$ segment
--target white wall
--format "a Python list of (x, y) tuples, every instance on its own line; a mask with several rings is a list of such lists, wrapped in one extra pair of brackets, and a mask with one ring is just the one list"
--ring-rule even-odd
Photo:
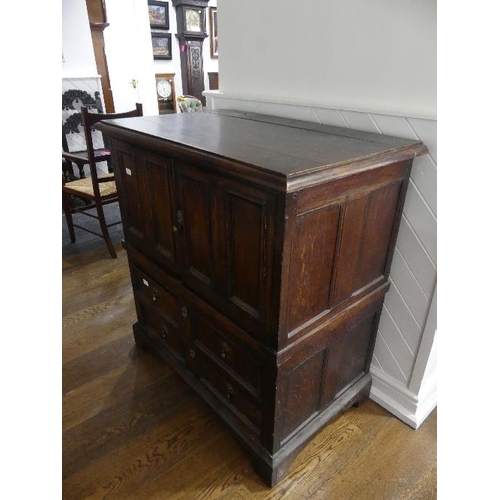
[(355, 0), (343, 1), (325, 0), (291, 3), (287, 0), (219, 0), (218, 14), (219, 20), (220, 89), (226, 92), (250, 96), (274, 98), (281, 100), (306, 100), (336, 108), (406, 115), (427, 118), (436, 118), (436, 0)]
[(385, 299), (371, 367), (373, 382), (371, 398), (416, 429), (437, 404), (436, 367), (437, 196), (436, 45), (436, 6), (433, 0), (353, 0), (346, 2), (320, 0), (304, 4), (302, 10), (282, 0), (269, 1), (218, 0), (219, 28), (220, 92), (206, 92), (208, 107), (238, 109), (422, 140), (428, 146), (429, 154), (415, 159), (390, 274), (391, 287)]
[(98, 75), (93, 51), (91, 35), (88, 19), (86, 4), (85, 0), (62, 0), (62, 50), (64, 59), (62, 62), (62, 78), (94, 77)]
[[(106, 9), (109, 26), (104, 30), (105, 46), (109, 75), (116, 112), (132, 109), (136, 102), (142, 102), (144, 115), (153, 115), (158, 114), (158, 110), (155, 89), (153, 56), (152, 54), (147, 0), (106, 0)], [(139, 83), (135, 89), (131, 82), (135, 79)]]

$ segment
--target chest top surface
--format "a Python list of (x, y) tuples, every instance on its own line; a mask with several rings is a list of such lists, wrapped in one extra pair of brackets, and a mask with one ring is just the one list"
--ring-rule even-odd
[(264, 170), (272, 174), (290, 178), (313, 172), (337, 167), (373, 158), (393, 157), (395, 161), (414, 157), (424, 153), (427, 148), (419, 141), (411, 140), (339, 127), (239, 111), (220, 110), (197, 113), (189, 113), (110, 120), (103, 122), (97, 127), (117, 137), (133, 135), (178, 144)]

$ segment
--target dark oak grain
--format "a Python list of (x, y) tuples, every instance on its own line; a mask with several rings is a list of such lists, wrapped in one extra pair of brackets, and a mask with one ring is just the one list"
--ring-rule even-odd
[[(110, 136), (116, 177), (137, 316), (132, 328), (137, 345), (158, 353), (203, 399), (222, 418), (251, 457), (254, 468), (270, 487), (285, 479), (289, 466), (297, 455), (326, 424), (368, 397), (371, 385), (369, 369), (383, 298), (389, 287), (388, 276), (413, 157), (427, 150), (420, 142), (315, 124), (246, 113), (227, 111), (216, 113), (185, 114), (107, 121), (97, 126)], [(101, 354), (110, 354), (112, 346)]]

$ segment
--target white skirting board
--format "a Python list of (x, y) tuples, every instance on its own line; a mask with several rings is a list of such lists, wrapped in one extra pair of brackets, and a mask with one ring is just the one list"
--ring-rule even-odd
[(421, 390), (419, 394), (414, 394), (407, 388), (401, 385), (389, 376), (372, 366), (371, 373), (373, 381), (370, 396), (371, 399), (413, 428), (416, 429), (420, 426), (437, 405), (437, 377), (435, 372), (429, 376), (429, 382)]

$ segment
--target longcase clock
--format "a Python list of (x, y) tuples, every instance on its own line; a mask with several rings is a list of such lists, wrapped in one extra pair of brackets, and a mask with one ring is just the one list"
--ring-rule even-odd
[(183, 93), (197, 97), (205, 104), (205, 99), (202, 93), (204, 89), (203, 50), (203, 44), (204, 40), (208, 35), (206, 31), (206, 11), (209, 0), (173, 0), (172, 3), (176, 10), (177, 24), (178, 30), (177, 37), (179, 41), (182, 77), (183, 85)]

